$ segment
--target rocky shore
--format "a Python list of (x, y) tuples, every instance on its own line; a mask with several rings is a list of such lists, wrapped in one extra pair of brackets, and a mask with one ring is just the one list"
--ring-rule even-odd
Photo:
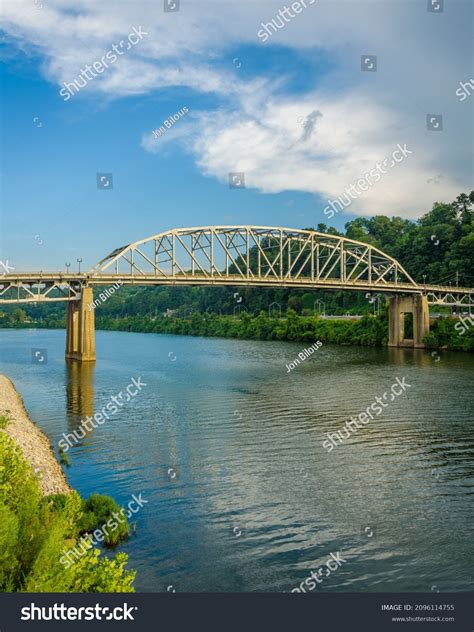
[(45, 496), (58, 493), (66, 494), (72, 491), (68, 484), (62, 469), (57, 460), (51, 445), (48, 439), (29, 417), (21, 397), (16, 390), (14, 385), (5, 375), (0, 375), (0, 415), (7, 418), (8, 422), (4, 430), (0, 430), (6, 432), (16, 443), (20, 448), (24, 456), (28, 460), (39, 479), (42, 492)]

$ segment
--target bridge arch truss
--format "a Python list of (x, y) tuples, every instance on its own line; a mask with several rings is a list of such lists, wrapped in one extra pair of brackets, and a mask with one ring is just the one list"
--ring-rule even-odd
[(343, 237), (306, 230), (283, 228), (244, 226), (209, 226), (197, 228), (176, 229), (158, 234), (115, 250), (90, 271), (91, 280), (112, 273), (125, 279), (140, 282), (161, 279), (173, 283), (224, 284), (303, 286), (390, 291), (402, 287), (419, 292), (420, 288), (398, 261), (373, 246)]
[(64, 301), (80, 301), (84, 288), (111, 285), (119, 281), (124, 285), (204, 285), (278, 287), (359, 291), (389, 295), (408, 294), (424, 295), (431, 305), (455, 305), (470, 309), (474, 304), (474, 289), (434, 285), (418, 284), (397, 260), (371, 245), (344, 237), (315, 231), (276, 227), (242, 226), (208, 226), (204, 227), (172, 229), (116, 249), (90, 270), (82, 273), (56, 272), (11, 273), (0, 275), (0, 304)]

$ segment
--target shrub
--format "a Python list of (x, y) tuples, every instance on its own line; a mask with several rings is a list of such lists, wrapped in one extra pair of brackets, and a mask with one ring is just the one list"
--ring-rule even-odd
[(4, 413), (0, 415), (0, 429), (4, 430), (10, 421), (9, 411), (4, 411)]
[(66, 495), (42, 496), (38, 481), (31, 468), (12, 439), (0, 431), (0, 591), (7, 592), (19, 591), (36, 592), (133, 592), (134, 572), (126, 570), (127, 556), (121, 553), (111, 559), (100, 555), (100, 550), (93, 548), (86, 550), (81, 558), (67, 568), (61, 561), (64, 552), (76, 545), (80, 535), (79, 525), (84, 513), (84, 502), (76, 492)]
[[(113, 519), (114, 514), (121, 514), (121, 507), (110, 497), (105, 495), (96, 494), (91, 495), (89, 499), (83, 503), (83, 516), (78, 526), (81, 534), (90, 533), (96, 529), (106, 525), (109, 520)], [(105, 534), (104, 543), (109, 546), (114, 546), (123, 540), (128, 538), (130, 534), (130, 526), (126, 517), (122, 515), (121, 522), (115, 519), (115, 522), (118, 526), (110, 532), (107, 530)]]
[(65, 465), (68, 467), (72, 464), (69, 457), (62, 447), (60, 446), (59, 445), (58, 452), (60, 459), (60, 463)]

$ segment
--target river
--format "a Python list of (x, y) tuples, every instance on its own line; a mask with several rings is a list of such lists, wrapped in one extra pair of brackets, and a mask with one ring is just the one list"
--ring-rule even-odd
[[(137, 591), (291, 591), (334, 554), (345, 560), (316, 586), (316, 591), (464, 591), (473, 589), (474, 403), (473, 354), (323, 345), (288, 373), (287, 366), (310, 344), (230, 340), (116, 332), (97, 332), (97, 361), (95, 366), (64, 363), (65, 331), (33, 330), (0, 330), (0, 371), (10, 377), (23, 397), (30, 415), (56, 446), (63, 434), (77, 429), (82, 419), (101, 410), (135, 378), (147, 385), (68, 452), (72, 463), (67, 472), (69, 483), (85, 497), (94, 491), (111, 495), (124, 506), (134, 494), (148, 501), (134, 517), (138, 534), (118, 548), (129, 554), (129, 567), (137, 569)], [(364, 411), (387, 392), (384, 409), (329, 451), (322, 442), (352, 417)], [(390, 388), (399, 378), (407, 386), (392, 401)]]

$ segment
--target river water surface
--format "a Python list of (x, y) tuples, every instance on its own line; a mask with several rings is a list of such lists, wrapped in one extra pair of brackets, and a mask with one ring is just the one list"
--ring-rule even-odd
[[(147, 502), (134, 519), (138, 534), (119, 547), (129, 554), (129, 566), (138, 570), (136, 589), (145, 591), (290, 591), (337, 552), (346, 561), (317, 586), (317, 591), (464, 591), (473, 589), (474, 459), (474, 356), (470, 354), (404, 349), (376, 349), (324, 345), (289, 373), (286, 367), (304, 347), (302, 343), (245, 341), (115, 332), (97, 332), (97, 363), (93, 366), (64, 363), (65, 331), (56, 330), (0, 330), (0, 370), (14, 381), (31, 416), (53, 443), (79, 426), (82, 418), (100, 411), (136, 377), (147, 386), (103, 424), (68, 451), (73, 465), (66, 471), (69, 481), (84, 497), (95, 491), (112, 495), (121, 505), (140, 493)], [(375, 418), (329, 452), (322, 445), (327, 433), (340, 430), (349, 418), (364, 411), (395, 383), (397, 377), (411, 385)]]

